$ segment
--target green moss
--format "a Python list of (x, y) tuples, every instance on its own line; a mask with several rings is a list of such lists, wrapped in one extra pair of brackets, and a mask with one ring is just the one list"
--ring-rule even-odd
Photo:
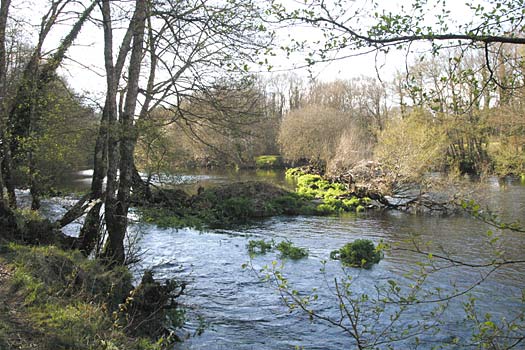
[(291, 168), (286, 171), (286, 177), (293, 178), (296, 182), (296, 193), (301, 197), (308, 200), (320, 200), (323, 202), (315, 206), (314, 213), (318, 215), (324, 215), (339, 214), (345, 212), (357, 212), (364, 211), (371, 201), (368, 197), (360, 198), (351, 195), (344, 184), (325, 180), (322, 176), (314, 174), (305, 174), (300, 168)]
[(363, 239), (358, 239), (350, 243), (345, 244), (341, 249), (332, 251), (330, 255), (331, 259), (340, 260), (344, 265), (356, 267), (370, 268), (374, 264), (378, 263), (382, 256), (381, 252), (376, 248), (371, 240)]
[(285, 177), (290, 179), (294, 179), (298, 177), (298, 176), (305, 175), (305, 173), (299, 168), (290, 168), (285, 171)]
[(280, 156), (276, 155), (263, 155), (255, 158), (255, 163), (257, 168), (267, 169), (276, 168), (282, 167), (282, 159)]

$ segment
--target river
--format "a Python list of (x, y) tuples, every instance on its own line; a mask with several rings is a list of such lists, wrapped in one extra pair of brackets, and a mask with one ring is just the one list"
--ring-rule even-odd
[[(136, 236), (143, 255), (142, 264), (134, 269), (138, 277), (144, 269), (152, 269), (158, 278), (179, 278), (189, 283), (186, 293), (180, 300), (187, 310), (188, 321), (183, 331), (189, 339), (175, 347), (182, 349), (332, 349), (354, 348), (355, 342), (346, 332), (321, 320), (310, 320), (307, 314), (297, 310), (289, 311), (273, 284), (261, 280), (260, 268), (275, 261), (283, 262), (277, 253), (256, 256), (250, 261), (253, 268), (243, 268), (243, 264), (250, 262), (246, 246), (250, 239), (288, 240), (309, 250), (309, 258), (296, 261), (285, 261), (281, 272), (289, 279), (289, 285), (303, 295), (317, 288), (318, 300), (311, 305), (321, 315), (335, 319), (340, 314), (333, 280), (351, 276), (354, 295), (368, 294), (370, 300), (362, 305), (363, 324), (379, 333), (386, 329), (398, 337), (404, 329), (417, 326), (418, 322), (429, 324), (440, 322), (434, 328), (417, 335), (420, 342), (418, 349), (429, 349), (439, 343), (449, 342), (456, 338), (461, 345), (451, 345), (451, 348), (467, 348), (475, 325), (465, 317), (464, 302), (476, 297), (476, 310), (482, 320), (488, 312), (497, 325), (502, 316), (508, 320), (525, 310), (519, 299), (525, 286), (525, 264), (511, 264), (494, 272), (482, 283), (463, 296), (452, 299), (443, 312), (431, 314), (436, 303), (421, 304), (407, 308), (394, 324), (396, 328), (389, 328), (391, 315), (400, 307), (390, 304), (376, 319), (374, 312), (368, 314), (377, 295), (376, 286), (389, 286), (393, 279), (404, 288), (413, 281), (407, 273), (420, 269), (419, 262), (426, 261), (426, 256), (400, 249), (413, 246), (407, 241), (416, 235), (421, 242), (428, 242), (431, 252), (473, 264), (491, 261), (494, 250), (487, 237), (488, 225), (465, 215), (443, 216), (412, 215), (394, 211), (379, 211), (336, 217), (275, 217), (245, 226), (226, 230), (162, 229), (152, 225), (136, 222), (131, 229)], [(329, 261), (330, 252), (357, 238), (368, 238), (377, 243), (382, 241), (397, 247), (387, 252), (381, 262), (368, 270), (348, 268), (343, 269), (338, 261)], [(487, 179), (483, 191), (488, 203), (505, 217), (511, 219), (523, 219), (525, 211), (525, 185), (516, 180)], [(423, 298), (425, 291), (441, 290), (442, 295), (472, 287), (489, 269), (455, 266), (430, 273), (419, 295)], [(260, 179), (286, 185), (283, 174), (268, 172), (246, 172), (186, 174), (158, 179), (194, 191), (197, 187), (237, 180)], [(502, 232), (492, 229), (499, 240), (493, 244), (502, 248), (507, 259), (523, 259), (525, 252), (524, 234), (508, 231)], [(394, 348), (407, 349), (415, 346), (415, 337), (393, 343)], [(48, 201), (50, 215), (59, 213), (59, 202)], [(192, 336), (203, 323), (206, 328), (201, 336)], [(368, 334), (366, 339), (373, 339), (374, 335)]]

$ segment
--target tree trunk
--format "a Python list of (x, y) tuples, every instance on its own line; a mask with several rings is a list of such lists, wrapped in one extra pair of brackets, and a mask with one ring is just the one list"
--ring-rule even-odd
[(135, 13), (132, 20), (133, 32), (133, 41), (129, 65), (127, 87), (127, 91), (124, 108), (120, 123), (122, 130), (120, 142), (120, 155), (118, 192), (116, 202), (109, 196), (110, 192), (109, 185), (109, 171), (108, 174), (108, 184), (106, 206), (106, 222), (108, 230), (108, 239), (105, 248), (104, 254), (105, 258), (115, 264), (123, 264), (125, 260), (124, 247), (124, 240), (128, 224), (127, 217), (130, 199), (130, 191), (133, 179), (134, 161), (134, 150), (137, 137), (134, 123), (134, 119), (139, 89), (139, 84), (141, 65), (143, 54), (144, 35), (146, 15), (146, 0), (136, 0)]
[[(104, 179), (108, 174), (108, 148), (109, 138), (111, 132), (111, 150), (118, 152), (116, 137), (117, 130), (116, 119), (116, 91), (118, 80), (121, 75), (130, 47), (132, 36), (132, 25), (130, 24), (122, 42), (115, 67), (113, 68), (112, 52), (111, 15), (109, 3), (103, 5), (104, 27), (104, 33), (106, 45), (105, 50), (106, 70), (113, 71), (113, 73), (106, 76), (112, 80), (108, 82), (108, 87), (105, 106), (103, 111), (96, 142), (93, 167), (94, 170), (92, 178), (90, 200), (92, 201), (105, 199), (103, 185)], [(101, 221), (101, 212), (102, 204), (92, 206), (87, 215), (80, 233), (80, 250), (89, 256), (99, 239)], [(109, 178), (116, 179), (117, 158), (113, 152), (111, 155), (111, 163), (113, 167)], [(114, 193), (113, 189), (115, 180), (110, 180), (110, 190)], [(66, 214), (63, 219), (74, 214), (70, 215)]]
[[(7, 59), (5, 42), (6, 30), (9, 8), (10, 4), (10, 0), (2, 0), (0, 6), (0, 141), (3, 145), (6, 139), (5, 130), (5, 101), (7, 93), (7, 78), (6, 63)], [(0, 148), (0, 201), (0, 205), (4, 205), (4, 186), (2, 166), (4, 159), (3, 150)]]
[(7, 128), (7, 107), (6, 103), (7, 93), (7, 79), (6, 62), (7, 58), (6, 54), (5, 37), (10, 4), (10, 0), (2, 0), (0, 7), (0, 140), (2, 143), (2, 149), (0, 149), (1, 158), (0, 159), (0, 201), (4, 201), (4, 185), (7, 189), (8, 199), (8, 205), (16, 209), (16, 199), (13, 180), (11, 174), (11, 155), (9, 147)]

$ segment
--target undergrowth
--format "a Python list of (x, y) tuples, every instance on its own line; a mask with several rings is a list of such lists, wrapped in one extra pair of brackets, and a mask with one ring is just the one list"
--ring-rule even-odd
[[(116, 327), (120, 316), (116, 312), (126, 299), (132, 289), (130, 272), (124, 267), (118, 267), (108, 270), (97, 261), (85, 258), (77, 251), (63, 251), (53, 246), (31, 247), (11, 243), (0, 248), (0, 260), (13, 268), (13, 274), (7, 282), (6, 288), (10, 309), (16, 308), (16, 314), (22, 315), (28, 329), (34, 329), (33, 338), (27, 347), (45, 350), (66, 349), (106, 350), (121, 349), (156, 350), (163, 349), (167, 343), (166, 338), (160, 337), (159, 341), (131, 334), (123, 327)], [(15, 334), (17, 330), (9, 329), (9, 324), (6, 319), (0, 319), (0, 348), (9, 341), (9, 334)]]

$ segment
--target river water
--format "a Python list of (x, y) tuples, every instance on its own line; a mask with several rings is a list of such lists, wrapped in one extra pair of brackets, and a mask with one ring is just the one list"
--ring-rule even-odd
[[(427, 256), (402, 249), (414, 247), (408, 240), (415, 240), (429, 244), (421, 249), (473, 264), (489, 263), (494, 256), (494, 245), (502, 249), (507, 259), (523, 259), (525, 255), (525, 240), (522, 233), (493, 230), (498, 241), (490, 245), (487, 237), (488, 225), (465, 215), (443, 216), (421, 216), (392, 211), (382, 211), (336, 217), (275, 217), (246, 226), (226, 230), (162, 229), (152, 225), (137, 222), (132, 227), (133, 233), (139, 237), (139, 246), (143, 254), (143, 263), (134, 270), (138, 277), (144, 269), (152, 269), (158, 278), (177, 278), (188, 282), (186, 294), (180, 299), (187, 310), (188, 321), (182, 332), (189, 338), (175, 348), (188, 349), (353, 349), (356, 343), (349, 334), (333, 324), (317, 319), (311, 320), (303, 311), (287, 309), (274, 284), (261, 280), (260, 269), (276, 260), (290, 286), (304, 296), (315, 288), (318, 299), (310, 305), (321, 316), (335, 320), (341, 315), (333, 281), (352, 277), (351, 291), (356, 295), (369, 295), (368, 301), (360, 304), (361, 318), (358, 322), (372, 333), (364, 333), (365, 340), (388, 340), (388, 333), (399, 337), (405, 329), (418, 329), (419, 349), (428, 349), (456, 338), (461, 345), (449, 346), (458, 349), (468, 348), (474, 328), (474, 321), (465, 319), (464, 302), (476, 297), (476, 311), (481, 319), (489, 312), (496, 325), (502, 317), (509, 320), (525, 310), (519, 299), (525, 286), (525, 264), (510, 264), (491, 273), (486, 280), (465, 294), (450, 301), (443, 312), (431, 313), (438, 304), (424, 303), (408, 307), (394, 323), (390, 317), (399, 309), (399, 305), (389, 305), (379, 314), (372, 312), (372, 302), (378, 298), (377, 289), (389, 285), (393, 279), (404, 289), (415, 280), (409, 273), (419, 269)], [(488, 268), (449, 266), (433, 258), (440, 269), (430, 273), (418, 294), (421, 299), (436, 299), (424, 295), (429, 291), (441, 290), (441, 297), (470, 288), (489, 272)], [(393, 246), (379, 263), (369, 270), (342, 268), (338, 261), (329, 261), (330, 252), (357, 238), (368, 238), (377, 243), (382, 241)], [(489, 179), (482, 188), (486, 202), (508, 219), (523, 219), (525, 211), (525, 185), (518, 181)], [(230, 173), (187, 174), (159, 179), (179, 185), (191, 191), (202, 185), (206, 186), (235, 180), (260, 179), (286, 185), (283, 174), (268, 172)], [(296, 261), (283, 261), (278, 254), (273, 252), (250, 259), (246, 246), (250, 239), (288, 240), (309, 250), (309, 258)], [(414, 336), (391, 344), (398, 349), (416, 348)], [(201, 336), (192, 336), (203, 324), (205, 328)], [(416, 328), (422, 324), (433, 325), (431, 330)], [(252, 267), (243, 268), (246, 263)]]

